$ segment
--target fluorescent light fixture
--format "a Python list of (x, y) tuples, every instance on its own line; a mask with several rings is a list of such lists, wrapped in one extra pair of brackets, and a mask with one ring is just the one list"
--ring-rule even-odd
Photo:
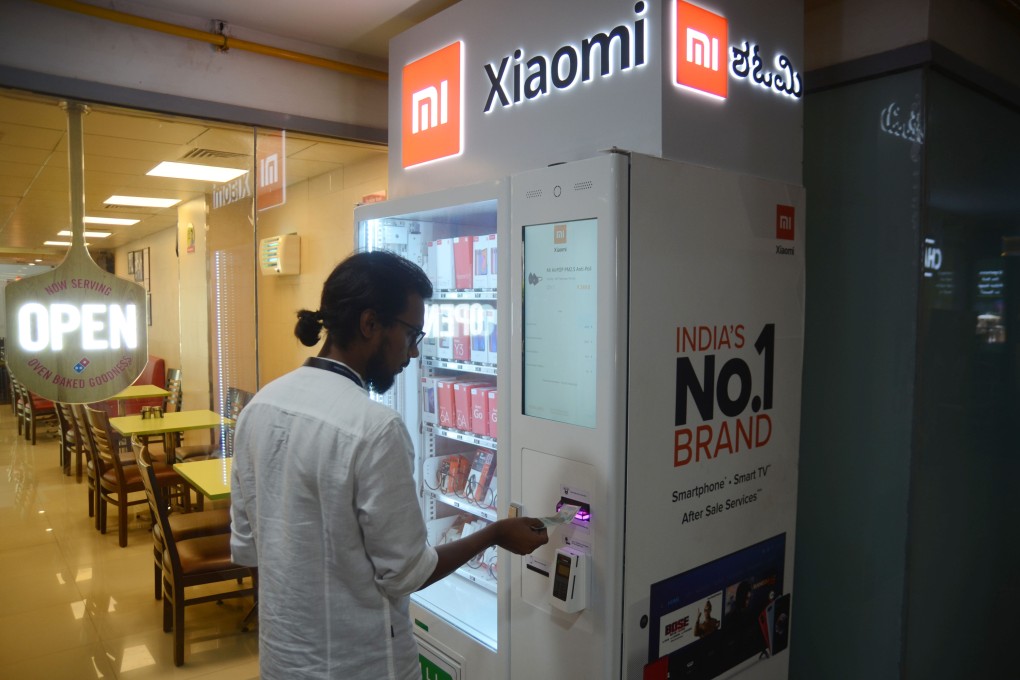
[(110, 205), (116, 205), (140, 207), (144, 207), (167, 208), (180, 203), (180, 199), (131, 196), (112, 195), (104, 203)]
[(62, 241), (44, 241), (42, 245), (53, 246), (70, 246), (72, 242)]
[[(85, 231), (83, 233), (86, 238), (106, 238), (111, 236), (111, 232)], [(57, 236), (68, 237), (72, 236), (72, 232), (68, 230), (64, 230), (59, 232)]]
[(83, 222), (87, 224), (100, 224), (120, 226), (128, 226), (136, 224), (141, 220), (137, 219), (115, 218), (109, 217), (93, 217), (87, 216), (83, 218)]
[(185, 163), (170, 162), (164, 161), (145, 174), (154, 176), (217, 182), (224, 182), (229, 181), (247, 173), (248, 171), (234, 168)]

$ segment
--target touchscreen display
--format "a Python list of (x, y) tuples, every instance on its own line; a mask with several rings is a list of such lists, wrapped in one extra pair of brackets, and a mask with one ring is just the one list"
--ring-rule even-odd
[(523, 372), (523, 411), (525, 415), (591, 428), (595, 427), (596, 409), (597, 219), (583, 219), (571, 221), (525, 226), (523, 232), (524, 243)]

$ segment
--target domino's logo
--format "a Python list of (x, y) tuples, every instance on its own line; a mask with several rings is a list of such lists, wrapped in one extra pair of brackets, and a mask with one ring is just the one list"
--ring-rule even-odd
[(73, 370), (80, 375), (90, 363), (90, 360), (86, 358), (82, 358), (80, 361), (73, 366)]

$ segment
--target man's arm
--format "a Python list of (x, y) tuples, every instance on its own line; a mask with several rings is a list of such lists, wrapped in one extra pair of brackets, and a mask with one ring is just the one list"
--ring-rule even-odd
[(500, 520), (464, 538), (436, 547), (438, 561), (432, 574), (421, 587), (423, 589), (445, 577), (470, 560), (490, 547), (496, 545), (517, 554), (529, 554), (548, 541), (548, 534), (539, 520), (532, 518), (520, 517)]

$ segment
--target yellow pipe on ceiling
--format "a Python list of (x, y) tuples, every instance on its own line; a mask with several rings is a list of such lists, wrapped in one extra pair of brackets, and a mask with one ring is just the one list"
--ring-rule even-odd
[(175, 24), (145, 18), (117, 11), (70, 0), (35, 0), (35, 2), (90, 16), (211, 44), (221, 50), (237, 49), (332, 70), (343, 73), (381, 81), (388, 81), (388, 74), (382, 71), (275, 47), (238, 39), (222, 34), (183, 27)]

